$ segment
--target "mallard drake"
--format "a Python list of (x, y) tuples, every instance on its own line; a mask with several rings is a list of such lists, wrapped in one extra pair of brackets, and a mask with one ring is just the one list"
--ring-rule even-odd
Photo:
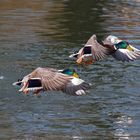
[(26, 94), (31, 91), (35, 94), (37, 95), (42, 91), (58, 91), (60, 90), (70, 95), (82, 95), (86, 94), (86, 90), (89, 89), (90, 85), (83, 80), (79, 78), (78, 73), (73, 69), (58, 70), (51, 68), (43, 68), (39, 67), (29, 74), (22, 79), (17, 81), (18, 82), (13, 83), (13, 85), (17, 85), (20, 86), (21, 84), (22, 88), (18, 91), (21, 92), (22, 92)]
[(83, 62), (83, 63), (87, 64), (91, 64), (96, 61), (97, 61), (106, 57), (108, 53), (108, 48), (104, 47), (100, 44), (99, 44), (97, 40), (96, 35), (92, 35), (85, 45), (77, 52), (75, 52), (71, 55), (68, 57), (72, 58), (76, 58), (77, 59), (76, 62), (80, 64)]
[(107, 36), (103, 42), (103, 46), (107, 48), (108, 48), (108, 50), (109, 54), (113, 56), (116, 59), (124, 62), (125, 61), (132, 61), (136, 59), (140, 56), (140, 50), (137, 49), (131, 45), (127, 42), (115, 36), (111, 35), (108, 36), (108, 38)]
[(85, 46), (81, 48), (78, 52), (74, 52), (73, 54), (68, 57), (72, 58), (76, 58), (77, 59), (76, 62), (80, 64), (80, 63), (91, 64), (94, 62), (104, 58), (109, 55), (111, 55), (118, 60), (123, 61), (132, 61), (136, 59), (140, 56), (140, 50), (139, 50), (135, 48), (127, 42), (118, 38), (118, 37), (110, 35), (109, 36), (105, 38), (105, 40), (100, 43), (97, 40), (96, 35), (92, 35), (85, 45)]

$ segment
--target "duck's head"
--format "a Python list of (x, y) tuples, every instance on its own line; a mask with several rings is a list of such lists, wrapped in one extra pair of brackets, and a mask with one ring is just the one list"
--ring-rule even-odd
[(72, 76), (78, 78), (79, 78), (79, 76), (77, 72), (74, 68), (68, 68), (63, 70), (62, 69), (62, 73), (66, 74), (70, 76)]
[(130, 51), (134, 51), (133, 46), (129, 44), (129, 43), (125, 41), (122, 41), (117, 44), (114, 44), (114, 46), (118, 49), (126, 49)]
[(111, 44), (109, 45), (114, 45), (116, 49), (128, 49), (129, 51), (133, 51), (133, 46), (131, 45), (127, 42), (115, 36), (111, 35), (109, 35), (106, 39), (107, 42), (108, 40)]

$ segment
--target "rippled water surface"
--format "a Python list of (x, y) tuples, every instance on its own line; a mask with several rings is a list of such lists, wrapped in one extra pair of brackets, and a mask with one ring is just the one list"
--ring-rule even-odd
[[(126, 40), (139, 49), (140, 43), (140, 1), (138, 0), (79, 0), (26, 0), (1, 0), (0, 5), (0, 139), (17, 139), (21, 140), (26, 139), (60, 139), (64, 140), (69, 139), (79, 140), (88, 139), (100, 139), (139, 140), (140, 138), (140, 85), (140, 59), (134, 62), (124, 63), (117, 61), (110, 57), (105, 59), (90, 66), (78, 66), (71, 60), (68, 57), (73, 51), (83, 46), (92, 34), (97, 34), (98, 38), (102, 40), (105, 36), (110, 34), (118, 36)], [(48, 94), (44, 94), (39, 98), (32, 95), (27, 96), (22, 94), (18, 94), (17, 89), (11, 85), (15, 81), (39, 66), (46, 67), (46, 66), (61, 69), (68, 67), (76, 67), (79, 71), (81, 77), (92, 84), (89, 95), (78, 97), (65, 95), (64, 93), (58, 92)]]

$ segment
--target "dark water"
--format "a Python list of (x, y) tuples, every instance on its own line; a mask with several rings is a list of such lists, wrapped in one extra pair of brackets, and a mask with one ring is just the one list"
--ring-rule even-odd
[[(78, 49), (83, 46), (91, 35), (95, 33), (101, 39), (110, 34), (118, 36), (128, 41), (134, 46), (139, 48), (140, 44), (140, 0), (86, 0), (36, 0), (1, 0), (0, 5), (0, 139), (38, 140), (42, 139), (60, 139), (64, 140), (69, 139), (77, 140), (94, 139), (105, 139), (109, 140), (113, 139), (120, 140), (140, 140), (140, 76), (139, 72), (140, 66), (140, 59), (134, 62), (127, 63), (123, 63), (115, 60), (111, 57), (96, 63), (90, 67), (78, 66), (67, 57), (73, 50)], [(18, 94), (16, 89), (11, 84), (19, 78), (30, 72), (38, 66), (46, 67), (47, 66), (61, 69), (67, 67), (76, 67), (79, 71), (81, 77), (92, 84), (89, 95), (78, 97), (69, 96), (59, 92), (44, 94), (39, 98), (32, 95), (26, 96), (22, 94)]]

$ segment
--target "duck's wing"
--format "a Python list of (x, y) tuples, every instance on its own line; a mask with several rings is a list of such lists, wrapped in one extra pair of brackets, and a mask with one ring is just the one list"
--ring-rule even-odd
[(112, 54), (113, 57), (120, 61), (124, 61), (123, 62), (127, 61), (127, 62), (135, 60), (139, 57), (140, 57), (140, 50), (137, 49), (131, 46), (133, 49), (132, 50), (124, 49), (118, 49), (115, 51), (116, 52)]
[(106, 57), (108, 53), (108, 49), (103, 46), (97, 42), (97, 40), (96, 35), (92, 35), (85, 45), (84, 48), (87, 47), (91, 47), (91, 49), (92, 55), (94, 60), (97, 61)]
[(59, 72), (57, 72), (57, 70), (49, 68), (38, 68), (29, 75), (31, 75), (35, 77), (37, 77), (41, 78), (41, 82), (44, 89), (44, 90), (48, 91), (46, 90), (59, 90), (63, 89), (64, 86), (69, 83), (72, 78), (66, 75)]
[(90, 86), (91, 85), (87, 83), (83, 80), (78, 78), (74, 78), (71, 80), (72, 81), (68, 83), (62, 91), (70, 95), (84, 95), (88, 92), (86, 91), (89, 90)]
[(110, 35), (108, 36), (104, 39), (103, 44), (108, 45), (112, 45), (117, 44), (123, 40), (121, 39), (120, 38), (113, 35)]
[[(47, 91), (48, 90), (61, 90), (72, 78), (67, 76), (67, 75), (60, 73), (55, 69), (49, 68), (40, 68), (40, 67), (36, 69), (32, 72), (23, 78), (23, 80), (21, 81), (23, 84), (22, 88), (18, 91), (23, 92), (28, 89), (30, 92), (30, 89), (35, 89), (35, 87), (39, 87)], [(40, 80), (40, 84), (39, 82)]]
[[(116, 39), (118, 39), (118, 37), (117, 37), (110, 35), (108, 36), (103, 40), (103, 44), (106, 45), (114, 45), (112, 41), (114, 41)], [(112, 40), (110, 39), (113, 38), (114, 40)], [(115, 39), (114, 38), (115, 37)]]

